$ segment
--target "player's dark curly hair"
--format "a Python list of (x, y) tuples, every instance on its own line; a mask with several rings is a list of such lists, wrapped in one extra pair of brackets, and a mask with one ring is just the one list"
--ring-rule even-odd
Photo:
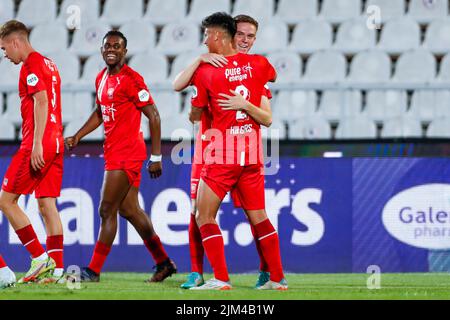
[(224, 12), (217, 12), (205, 18), (202, 22), (202, 28), (205, 29), (205, 28), (218, 27), (224, 30), (233, 39), (237, 31), (236, 23), (232, 16)]
[(103, 41), (108, 37), (112, 36), (116, 36), (122, 38), (124, 42), (124, 47), (127, 48), (127, 39), (122, 32), (114, 30), (111, 30), (104, 36)]

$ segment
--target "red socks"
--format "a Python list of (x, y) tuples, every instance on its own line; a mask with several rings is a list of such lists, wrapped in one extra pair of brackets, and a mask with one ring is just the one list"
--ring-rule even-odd
[(221, 232), (217, 224), (207, 224), (200, 227), (200, 231), (202, 239), (204, 249), (206, 253), (208, 259), (214, 272), (214, 277), (218, 280), (222, 281), (227, 282), (229, 281), (229, 277), (226, 264), (224, 244)]
[(165, 261), (169, 258), (158, 236), (153, 236), (153, 237), (149, 239), (144, 241), (144, 243), (148, 250), (151, 254), (156, 263), (156, 264), (160, 264)]
[(101, 270), (108, 255), (111, 249), (112, 248), (108, 246), (99, 241), (97, 241), (91, 261), (88, 267), (95, 272), (95, 273), (100, 274)]
[(0, 269), (6, 267), (7, 267), (7, 265), (2, 256), (0, 254)]
[(257, 249), (260, 260), (260, 271), (262, 271), (269, 272), (269, 268), (267, 263), (265, 259), (264, 258), (263, 252), (262, 252), (260, 243), (256, 234), (256, 231), (254, 226), (250, 224), (252, 234), (254, 238), (256, 247)]
[(191, 218), (189, 226), (189, 246), (190, 250), (191, 266), (192, 272), (196, 272), (202, 274), (203, 274), (203, 266), (204, 250), (202, 242), (202, 237), (199, 229), (196, 222), (195, 215), (191, 213)]
[(45, 253), (45, 251), (42, 245), (41, 245), (33, 228), (31, 224), (21, 229), (15, 231), (22, 243), (28, 251), (33, 259), (38, 257)]
[(270, 279), (275, 282), (280, 282), (284, 277), (281, 260), (279, 241), (278, 235), (276, 231), (268, 218), (266, 220), (254, 226), (262, 252), (263, 252), (265, 261), (267, 261), (269, 269), (270, 275)]
[(47, 237), (46, 246), (48, 255), (55, 261), (57, 270), (58, 269), (60, 269), (64, 268), (63, 257), (63, 235), (58, 235), (54, 236), (49, 236)]

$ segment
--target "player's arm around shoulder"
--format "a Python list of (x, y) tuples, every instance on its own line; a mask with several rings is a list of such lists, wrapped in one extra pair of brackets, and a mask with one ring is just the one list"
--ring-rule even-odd
[(162, 162), (161, 139), (161, 121), (159, 113), (157, 108), (154, 103), (145, 106), (141, 109), (143, 114), (149, 119), (150, 135), (152, 141), (151, 148), (151, 155), (146, 167), (149, 174), (152, 179), (159, 178), (162, 174)]

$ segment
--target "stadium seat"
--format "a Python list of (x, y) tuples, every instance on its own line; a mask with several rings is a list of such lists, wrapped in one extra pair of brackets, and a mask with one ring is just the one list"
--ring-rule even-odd
[(450, 34), (450, 19), (446, 19), (444, 20), (436, 20), (431, 22), (428, 27), (426, 33), (424, 42), (423, 47), (428, 50), (435, 54), (444, 54), (450, 51), (450, 40), (448, 35)]
[(435, 118), (444, 117), (450, 117), (450, 90), (437, 90), (435, 94)]
[(385, 51), (390, 54), (399, 54), (405, 51), (416, 49), (419, 47), (421, 39), (421, 34), (419, 25), (413, 20), (409, 18), (402, 18), (389, 21), (385, 24), (381, 32), (381, 36), (379, 46), (380, 49)]
[(199, 56), (202, 52), (197, 50), (193, 50), (195, 51), (188, 51), (177, 55), (172, 63), (170, 75), (170, 81), (173, 81), (178, 74), (183, 70)]
[(15, 140), (15, 128), (13, 124), (8, 120), (0, 116), (0, 140), (8, 141), (12, 141)]
[(33, 45), (35, 49), (44, 55), (49, 55), (53, 53), (65, 51), (67, 50), (69, 42), (68, 38), (68, 33), (66, 28), (60, 24), (55, 22), (49, 22), (51, 23), (42, 24), (35, 27), (31, 32), (30, 37), (30, 41)]
[(419, 120), (411, 117), (404, 117), (394, 118), (396, 119), (387, 120), (384, 124), (381, 134), (381, 138), (422, 138), (423, 136), (422, 128), (421, 124)]
[(426, 83), (434, 80), (436, 76), (437, 64), (435, 57), (429, 52), (423, 49), (405, 53), (401, 56), (397, 62), (396, 70), (393, 77), (393, 80), (401, 82), (409, 82)]
[(74, 93), (66, 92), (63, 91), (61, 95), (61, 102), (62, 120), (63, 124), (66, 124), (72, 121), (76, 118), (77, 111), (75, 105)]
[(1, 25), (7, 21), (13, 19), (14, 15), (14, 4), (13, 0), (2, 0), (0, 3), (0, 25)]
[(328, 90), (323, 92), (320, 104), (318, 113), (320, 113), (323, 117), (329, 121), (337, 121), (344, 118), (358, 115), (361, 113), (362, 105), (362, 95), (360, 91), (356, 90), (350, 91), (346, 91)]
[(73, 113), (74, 119), (79, 119), (86, 120), (89, 118), (93, 111), (95, 107), (94, 93), (92, 92), (78, 92), (73, 95), (74, 101), (74, 105), (73, 103), (74, 108)]
[(166, 57), (162, 54), (155, 52), (147, 52), (149, 53), (144, 53), (133, 56), (129, 63), (130, 67), (134, 69), (140, 73), (144, 78), (146, 82), (150, 87), (155, 84), (167, 83), (168, 79), (168, 72), (169, 66)]
[(304, 76), (304, 80), (308, 82), (321, 83), (334, 83), (342, 81), (345, 79), (347, 70), (346, 60), (344, 56), (340, 53), (335, 51), (326, 51), (322, 52), (318, 52), (312, 55), (308, 60), (306, 67), (306, 71)]
[(353, 19), (361, 16), (362, 4), (361, 0), (323, 0), (322, 7), (320, 15), (328, 21), (332, 23), (341, 23), (347, 20)]
[(18, 92), (12, 92), (7, 95), (7, 104), (6, 110), (4, 114), (4, 118), (16, 125), (20, 124), (22, 123), (21, 112), (21, 101)]
[(106, 65), (101, 55), (99, 54), (95, 54), (88, 58), (83, 68), (82, 77), (81, 75), (80, 83), (91, 86), (92, 90), (95, 90), (95, 81), (98, 74), (98, 73), (106, 67)]
[(22, 21), (26, 24), (29, 29), (39, 24), (47, 23), (55, 20), (57, 12), (57, 5), (56, 0), (42, 0), (38, 1), (34, 0), (22, 0), (19, 5), (19, 8), (17, 13), (16, 20)]
[(186, 18), (187, 10), (187, 0), (151, 0), (148, 5), (148, 7), (144, 17), (145, 20), (148, 20), (152, 23), (159, 26), (164, 25), (170, 23), (178, 22)]
[(336, 131), (336, 139), (375, 139), (377, 136), (377, 130), (375, 122), (366, 117), (362, 116), (358, 116), (354, 117), (346, 118), (340, 122), (338, 127)]
[(299, 81), (301, 76), (302, 68), (302, 61), (299, 55), (291, 52), (278, 52), (267, 55), (269, 61), (275, 68), (277, 72), (277, 83), (295, 83)]
[(346, 54), (352, 54), (371, 49), (375, 47), (376, 43), (376, 34), (375, 30), (370, 30), (367, 26), (367, 21), (360, 19), (346, 21), (340, 25), (337, 33), (337, 37), (335, 45), (335, 49), (343, 52)]
[(59, 71), (61, 79), (61, 82), (63, 86), (77, 83), (80, 77), (81, 69), (79, 60), (77, 56), (72, 53), (68, 52), (60, 52), (53, 54), (49, 55), (49, 57), (56, 65)]
[(426, 137), (429, 138), (450, 138), (450, 128), (449, 124), (450, 122), (450, 118), (446, 118), (436, 119), (431, 122), (427, 130)]
[(203, 19), (213, 13), (218, 12), (224, 12), (231, 13), (231, 0), (216, 0), (212, 1), (208, 0), (194, 0), (191, 4), (190, 10), (187, 19), (200, 23)]
[(411, 106), (408, 114), (421, 120), (428, 122), (442, 117), (446, 117), (450, 116), (450, 91), (446, 90), (416, 90), (413, 94), (411, 102)]
[(85, 0), (64, 0), (61, 6), (60, 12), (57, 18), (58, 22), (62, 23), (71, 30), (75, 29), (76, 25), (73, 24), (77, 21), (74, 19), (74, 15), (79, 11), (72, 6), (77, 6), (81, 15), (80, 18), (81, 26), (77, 27), (83, 27), (87, 24), (92, 23), (98, 20), (100, 15), (100, 5), (99, 1)]
[(319, 5), (318, 0), (280, 0), (278, 4), (278, 8), (275, 17), (289, 24), (296, 24), (304, 20), (315, 18), (318, 14), (319, 9)]
[(389, 56), (385, 52), (378, 50), (371, 50), (373, 51), (362, 52), (356, 55), (351, 62), (350, 71), (349, 75), (348, 80), (357, 83), (381, 83), (388, 82), (391, 77), (392, 64)]
[(276, 97), (272, 106), (273, 110), (273, 118), (287, 123), (291, 123), (303, 118), (312, 116), (315, 113), (317, 105), (317, 95), (315, 91), (309, 91), (297, 90), (293, 91), (287, 90), (281, 90)]
[(332, 138), (331, 126), (327, 120), (319, 116), (314, 116), (305, 118), (293, 124), (289, 125), (289, 139), (297, 139), (312, 140), (325, 139), (327, 140)]
[[(67, 137), (74, 135), (79, 129), (83, 126), (87, 119), (76, 119), (68, 123), (64, 130), (64, 136)], [(104, 139), (104, 129), (103, 125), (100, 125), (99, 127), (89, 134), (83, 138), (83, 141), (87, 141), (102, 140)]]
[(273, 17), (274, 13), (275, 5), (273, 0), (236, 0), (234, 6), (232, 15), (234, 16), (242, 14), (250, 15), (258, 21), (261, 22), (266, 21)]
[(0, 92), (0, 117), (2, 116), (4, 108), (4, 93), (2, 92)]
[(171, 91), (153, 91), (151, 93), (160, 115), (161, 119), (165, 120), (171, 117), (174, 117), (181, 114), (181, 98), (180, 93), (175, 92)]
[(289, 49), (302, 54), (311, 54), (317, 51), (328, 49), (332, 46), (333, 36), (333, 30), (330, 24), (322, 20), (315, 19), (313, 20), (309, 20), (301, 21), (295, 28), (293, 32), (291, 43)]
[(438, 18), (444, 18), (449, 14), (448, 8), (449, 4), (448, 0), (410, 0), (409, 5), (409, 9), (407, 15), (420, 23), (428, 23)]
[(363, 114), (372, 120), (379, 122), (389, 119), (401, 116), (405, 114), (407, 110), (407, 95), (406, 91), (392, 90), (382, 91), (384, 90), (372, 90), (367, 93), (366, 99), (367, 103)]
[(100, 55), (100, 50), (102, 43), (103, 38), (107, 32), (111, 30), (111, 27), (107, 24), (100, 22), (96, 22), (87, 25), (81, 29), (74, 32), (73, 39), (72, 43), (69, 49), (70, 51), (75, 53), (79, 56), (85, 58), (90, 56), (96, 54)]
[(384, 23), (390, 20), (399, 18), (404, 16), (406, 11), (406, 5), (405, 0), (368, 0), (366, 3), (366, 8), (365, 12), (367, 15), (367, 9), (371, 6), (376, 6), (380, 8), (381, 18), (381, 22)]
[(1, 73), (0, 81), (0, 85), (3, 86), (16, 89), (17, 90), (21, 65), (15, 65), (12, 63), (7, 59), (3, 58), (0, 62), (0, 75)]
[(154, 26), (148, 22), (140, 21), (134, 21), (129, 23), (124, 24), (120, 29), (127, 39), (128, 43), (127, 47), (128, 51), (128, 55), (130, 56), (152, 50), (156, 47), (156, 30)]
[(191, 140), (194, 138), (194, 134), (193, 127), (192, 123), (186, 118), (182, 117), (178, 115), (173, 116), (168, 118), (164, 121), (161, 122), (161, 135), (162, 139), (166, 140), (170, 140), (174, 139), (176, 141), (181, 138)]
[(125, 1), (121, 0), (106, 0), (105, 5), (104, 3), (103, 13), (100, 19), (106, 23), (116, 27), (120, 26), (126, 23), (135, 21), (143, 18), (144, 6), (143, 0), (129, 0)]
[(257, 40), (252, 48), (252, 52), (259, 54), (266, 54), (278, 51), (285, 50), (288, 45), (289, 31), (287, 25), (283, 22), (279, 20), (272, 19), (270, 23), (260, 25), (257, 36)]
[(161, 33), (160, 40), (156, 48), (159, 51), (167, 55), (176, 55), (187, 51), (197, 47), (200, 45), (200, 29), (198, 25), (192, 22), (183, 21), (185, 22), (180, 22), (172, 23), (165, 25)]
[(438, 81), (444, 81), (442, 82), (450, 81), (450, 54), (447, 54), (442, 60), (440, 65), (440, 69), (438, 75), (436, 79)]
[(261, 127), (261, 135), (263, 139), (267, 139), (269, 138), (272, 140), (283, 140), (287, 138), (287, 131), (285, 123), (281, 121), (274, 119), (271, 126), (269, 128), (262, 126)]

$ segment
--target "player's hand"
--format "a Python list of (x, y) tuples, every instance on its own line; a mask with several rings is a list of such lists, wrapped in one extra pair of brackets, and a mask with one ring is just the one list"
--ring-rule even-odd
[(147, 165), (147, 169), (151, 178), (151, 179), (155, 179), (159, 178), (162, 174), (162, 162), (158, 161), (160, 162), (149, 162)]
[(230, 90), (231, 96), (223, 93), (218, 94), (224, 98), (225, 99), (219, 99), (218, 101), (223, 110), (229, 110), (246, 111), (248, 108), (248, 101), (240, 94), (232, 90)]
[(31, 165), (33, 169), (33, 170), (38, 171), (44, 168), (45, 164), (45, 162), (43, 154), (43, 148), (42, 143), (36, 143), (38, 144), (33, 144), (33, 147), (31, 155)]
[(65, 139), (65, 143), (66, 147), (69, 151), (73, 149), (78, 145), (79, 141), (79, 140), (76, 136), (72, 136)]
[(222, 55), (213, 53), (205, 53), (200, 56), (201, 61), (212, 65), (215, 67), (222, 67), (228, 64), (228, 60)]

